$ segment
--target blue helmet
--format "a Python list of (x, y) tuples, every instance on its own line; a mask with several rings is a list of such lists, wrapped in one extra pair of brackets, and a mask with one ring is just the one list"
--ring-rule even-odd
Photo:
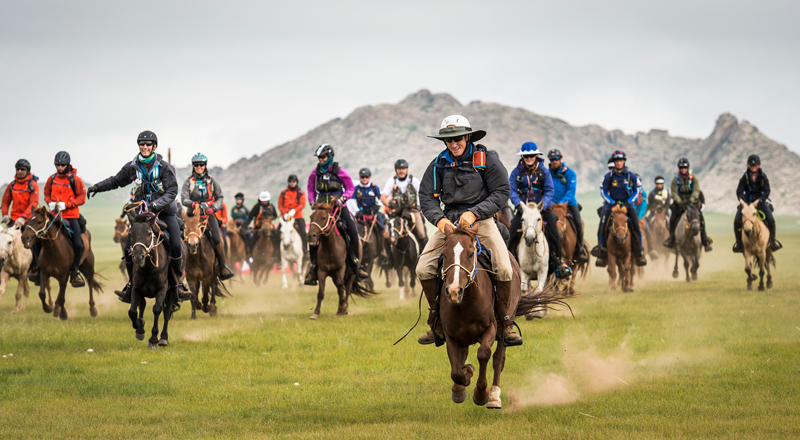
[(208, 160), (206, 156), (205, 155), (201, 153), (196, 153), (192, 158), (192, 164), (200, 163), (205, 164), (207, 164)]
[(520, 151), (516, 154), (519, 156), (540, 155), (544, 155), (540, 150), (539, 152), (537, 145), (532, 142), (526, 142), (521, 146)]

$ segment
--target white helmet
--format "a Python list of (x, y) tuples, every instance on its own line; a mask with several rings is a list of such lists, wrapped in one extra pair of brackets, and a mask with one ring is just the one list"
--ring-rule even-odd
[(271, 195), (270, 192), (265, 190), (265, 191), (260, 192), (258, 199), (263, 202), (265, 201), (269, 201), (271, 199)]

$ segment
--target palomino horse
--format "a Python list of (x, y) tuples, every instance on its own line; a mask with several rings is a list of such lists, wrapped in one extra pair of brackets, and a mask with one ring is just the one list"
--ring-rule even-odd
[(279, 217), (280, 225), (280, 230), (281, 246), (280, 250), (282, 273), (282, 288), (287, 290), (287, 273), (291, 272), (291, 265), (295, 263), (296, 269), (292, 275), (292, 290), (296, 290), (298, 282), (302, 285), (301, 274), (305, 274), (304, 255), (303, 243), (300, 235), (295, 228), (295, 222), (294, 217), (286, 221)]
[[(474, 366), (465, 364), (471, 344), (480, 344), (477, 353), (479, 364), (478, 379), (473, 395), (473, 403), (492, 409), (501, 409), (500, 388), (500, 377), (506, 360), (506, 347), (500, 342), (495, 349), (493, 357), (493, 382), (490, 390), (487, 381), (487, 367), (498, 332), (498, 326), (495, 315), (493, 288), (489, 274), (478, 265), (479, 246), (477, 238), (478, 226), (453, 228), (448, 225), (445, 229), (445, 243), (443, 247), (442, 290), (436, 294), (451, 367), (452, 399), (455, 403), (462, 403), (466, 398), (466, 390), (474, 373)], [(509, 255), (513, 271), (509, 304), (506, 311), (508, 316), (522, 316), (537, 308), (545, 307), (554, 303), (562, 304), (562, 298), (548, 293), (521, 295), (520, 269), (515, 259)]]
[(272, 223), (274, 217), (269, 217), (263, 218), (259, 217), (256, 222), (253, 232), (253, 240), (257, 240), (252, 250), (252, 256), (253, 260), (250, 266), (253, 281), (256, 285), (260, 285), (262, 278), (265, 284), (268, 280), (269, 274), (274, 265), (273, 258), (275, 249), (274, 248), (273, 236), (276, 232)]
[[(128, 313), (135, 331), (135, 335), (138, 340), (143, 340), (145, 334), (143, 317), (146, 306), (146, 298), (151, 298), (155, 300), (153, 307), (154, 320), (148, 345), (150, 349), (168, 345), (168, 325), (173, 313), (173, 307), (174, 295), (168, 294), (169, 284), (170, 253), (167, 248), (166, 237), (162, 235), (161, 227), (157, 224), (155, 214), (147, 213), (136, 216), (130, 229), (131, 243), (131, 254), (133, 265), (131, 292), (131, 301)], [(164, 317), (163, 328), (159, 339), (158, 319), (163, 311)], [(184, 249), (183, 255), (187, 254)]]
[[(70, 239), (66, 237), (60, 217), (49, 212), (46, 206), (40, 206), (26, 222), (21, 239), (25, 248), (30, 250), (33, 240), (38, 240), (43, 244), (38, 259), (40, 278), (40, 289), (39, 296), (42, 302), (43, 310), (47, 313), (53, 312), (53, 316), (65, 320), (69, 317), (65, 307), (65, 294), (74, 254)], [(89, 297), (90, 313), (92, 317), (96, 317), (98, 313), (93, 296), (95, 289), (102, 293), (102, 285), (95, 279), (94, 262), (94, 257), (91, 246), (91, 235), (88, 229), (82, 235), (85, 250), (78, 268), (83, 275), (89, 288)], [(45, 291), (51, 276), (59, 282), (59, 291), (54, 308), (45, 301)], [(79, 230), (72, 233), (81, 233)]]
[[(672, 274), (673, 278), (679, 277), (678, 264), (679, 255), (683, 257), (686, 276), (686, 281), (697, 280), (697, 273), (702, 249), (700, 229), (700, 215), (699, 210), (694, 204), (686, 203), (684, 207), (685, 212), (681, 217), (676, 227), (675, 234), (675, 266)], [(691, 262), (691, 279), (689, 268)]]
[[(32, 258), (32, 254), (30, 250), (23, 247), (20, 240), (21, 233), (19, 229), (15, 227), (7, 227), (3, 224), (0, 228), (0, 266), (2, 266), (2, 270), (0, 270), (0, 300), (5, 292), (8, 282), (11, 277), (16, 278), (18, 281), (15, 297), (16, 302), (12, 313), (17, 313), (25, 310), (30, 290), (27, 275)], [(48, 303), (52, 305), (52, 300), (50, 297), (50, 290), (48, 285)], [(22, 298), (22, 306), (19, 305)]]
[(389, 237), (390, 247), (392, 255), (390, 257), (398, 278), (398, 284), (400, 292), (400, 300), (405, 300), (405, 285), (404, 268), (407, 268), (409, 276), (410, 294), (413, 297), (416, 280), (416, 264), (419, 253), (421, 250), (420, 245), (413, 233), (411, 233), (408, 219), (398, 216), (392, 216), (388, 219), (387, 226), (387, 230)]
[(242, 219), (238, 219), (228, 223), (228, 240), (229, 244), (228, 253), (228, 259), (235, 273), (240, 281), (243, 281), (242, 272), (242, 268), (243, 264), (247, 258), (247, 253), (245, 239), (242, 233)]
[(373, 271), (375, 260), (382, 254), (382, 247), (379, 240), (381, 236), (376, 227), (377, 219), (377, 214), (363, 216), (360, 221), (357, 219), (356, 224), (362, 248), (362, 265), (369, 277), (365, 282), (370, 289), (374, 290)]
[(651, 226), (650, 255), (652, 260), (658, 259), (662, 259), (665, 269), (669, 260), (668, 255), (672, 252), (662, 245), (669, 235), (668, 222), (666, 211), (663, 207), (660, 207), (654, 211), (651, 221)]
[[(532, 294), (539, 294), (544, 290), (547, 283), (549, 262), (549, 246), (543, 230), (544, 223), (540, 212), (543, 202), (537, 203), (529, 202), (526, 206), (522, 206), (522, 231), (524, 241), (520, 240), (517, 252), (519, 260), (521, 275), (521, 289), (527, 293), (530, 289), (530, 283), (533, 279), (537, 279), (537, 286)], [(536, 309), (525, 317), (529, 320), (549, 316), (549, 310)]]
[[(748, 204), (739, 198), (742, 209), (742, 217), (743, 223), (742, 234), (743, 252), (745, 260), (745, 271), (747, 274), (747, 286), (748, 290), (753, 290), (752, 282), (756, 279), (760, 277), (758, 291), (765, 291), (764, 275), (766, 269), (767, 277), (766, 288), (772, 288), (773, 286), (770, 263), (775, 267), (776, 263), (773, 253), (769, 245), (769, 233), (764, 222), (759, 216), (757, 208), (758, 202)], [(759, 267), (759, 276), (752, 273), (752, 265), (756, 263)]]
[[(186, 279), (193, 294), (191, 319), (196, 319), (196, 310), (199, 309), (213, 317), (217, 315), (216, 297), (225, 297), (219, 287), (221, 283), (218, 278), (216, 257), (211, 239), (205, 235), (208, 224), (208, 217), (203, 214), (201, 208), (197, 206), (192, 216), (184, 214), (185, 229), (184, 234), (184, 241), (187, 245), (187, 249), (185, 267)], [(202, 288), (202, 305), (200, 301), (200, 292)]]
[[(310, 246), (319, 246), (317, 252), (317, 267), (318, 291), (316, 308), (309, 319), (315, 320), (319, 318), (327, 277), (331, 278), (336, 286), (339, 299), (337, 315), (348, 315), (348, 300), (351, 294), (361, 297), (369, 297), (377, 293), (357, 282), (354, 268), (347, 266), (347, 249), (343, 231), (339, 230), (338, 222), (341, 209), (348, 209), (338, 206), (332, 207), (326, 204), (316, 204), (309, 220), (308, 242)], [(362, 248), (358, 242), (359, 250)]]
[(633, 292), (633, 279), (634, 269), (632, 263), (632, 239), (628, 223), (627, 210), (625, 206), (615, 204), (612, 208), (612, 217), (607, 230), (607, 236), (608, 264), (607, 269), (609, 276), (609, 286), (612, 293), (616, 290), (616, 272), (619, 271), (619, 285), (623, 292)]
[[(572, 223), (568, 218), (568, 208), (566, 203), (561, 204), (553, 204), (550, 209), (558, 218), (557, 227), (562, 247), (562, 261), (568, 265), (572, 270), (572, 275), (568, 289), (569, 293), (574, 294), (576, 281), (579, 274), (581, 278), (585, 278), (588, 272), (589, 262), (581, 264), (577, 262), (575, 253), (577, 242), (577, 234)], [(587, 250), (588, 244), (584, 242), (583, 247)], [(582, 225), (585, 228), (583, 221), (581, 219)]]
[(127, 221), (121, 218), (117, 218), (113, 237), (113, 241), (120, 244), (123, 255), (123, 259), (124, 260), (120, 261), (119, 267), (124, 279), (127, 281), (127, 272), (125, 266), (124, 257), (125, 251), (125, 245), (127, 237), (129, 233), (129, 226)]

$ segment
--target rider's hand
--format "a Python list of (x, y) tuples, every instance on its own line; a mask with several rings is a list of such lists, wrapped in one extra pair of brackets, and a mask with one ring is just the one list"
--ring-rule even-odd
[(444, 235), (446, 233), (445, 228), (448, 224), (451, 228), (455, 229), (455, 227), (452, 222), (448, 219), (447, 218), (443, 218), (441, 219), (440, 219), (436, 226)]
[(342, 205), (346, 204), (347, 200), (347, 197), (343, 195), (339, 199), (341, 205)]
[(50, 202), (48, 205), (50, 211), (55, 211), (56, 207), (56, 202)]
[(464, 212), (463, 212), (459, 219), (458, 224), (461, 226), (471, 226), (477, 219), (476, 215), (470, 211), (466, 211)]
[(17, 228), (21, 228), (25, 225), (26, 221), (27, 220), (23, 217), (20, 217), (16, 220), (15, 225)]
[(210, 208), (207, 208), (205, 211), (206, 216), (210, 216), (209, 217), (214, 215), (214, 210)]
[(9, 223), (10, 219), (11, 218), (7, 215), (4, 215), (2, 218), (2, 223), (6, 224)]
[(60, 211), (64, 211), (66, 209), (65, 202), (58, 202), (58, 210)]
[(286, 214), (290, 217), (294, 217), (295, 213), (296, 215), (296, 210), (294, 209), (292, 209)]
[(90, 198), (97, 194), (99, 192), (97, 188), (95, 186), (91, 186), (86, 190), (87, 192), (87, 198)]

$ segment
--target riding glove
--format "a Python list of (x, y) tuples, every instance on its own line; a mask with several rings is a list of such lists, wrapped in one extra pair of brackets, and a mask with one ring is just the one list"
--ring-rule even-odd
[(58, 202), (58, 210), (60, 211), (64, 211), (66, 208), (65, 203), (63, 202)]
[(442, 218), (436, 225), (439, 230), (444, 234), (446, 234), (445, 229), (448, 224), (451, 228), (455, 229), (455, 227), (452, 222), (448, 219), (446, 218)]
[(95, 194), (99, 192), (97, 188), (95, 186), (91, 186), (86, 190), (87, 192), (87, 197), (90, 198), (94, 196)]
[(470, 211), (465, 211), (460, 217), (458, 223), (461, 226), (471, 226), (477, 219), (476, 215)]
[(48, 205), (50, 211), (55, 211), (56, 209), (56, 202), (50, 202)]
[(26, 221), (24, 217), (20, 217), (16, 220), (15, 225), (16, 227), (21, 229), (24, 225), (25, 225)]

